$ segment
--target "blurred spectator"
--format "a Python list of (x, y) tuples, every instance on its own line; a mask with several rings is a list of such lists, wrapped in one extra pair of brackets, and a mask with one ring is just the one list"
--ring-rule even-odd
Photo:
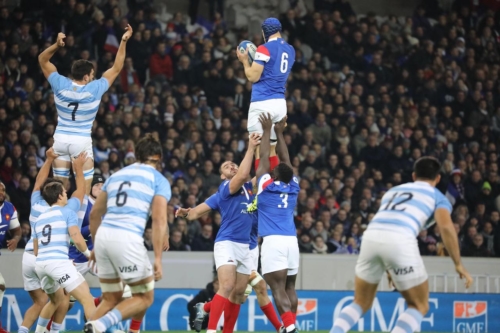
[(153, 251), (153, 235), (152, 228), (147, 228), (145, 229), (144, 238), (144, 244), (147, 250), (149, 251)]
[(207, 224), (202, 227), (201, 234), (194, 238), (191, 245), (191, 249), (194, 251), (213, 251), (214, 246), (213, 235), (213, 230), (212, 225)]

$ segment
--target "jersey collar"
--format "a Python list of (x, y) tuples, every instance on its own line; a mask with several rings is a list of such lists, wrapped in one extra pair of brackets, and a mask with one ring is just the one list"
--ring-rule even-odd
[(269, 38), (268, 42), (278, 40), (278, 37), (274, 37), (270, 39)]

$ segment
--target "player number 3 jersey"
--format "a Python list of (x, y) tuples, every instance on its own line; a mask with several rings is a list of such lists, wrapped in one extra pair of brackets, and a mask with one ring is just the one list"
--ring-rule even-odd
[(376, 214), (368, 226), (367, 230), (381, 230), (396, 231), (409, 236), (416, 238), (421, 230), (429, 226), (427, 223), (433, 220), (434, 211), (439, 208), (445, 208), (451, 213), (452, 207), (448, 199), (437, 189), (425, 182), (415, 181), (417, 182), (403, 184), (392, 188), (384, 194), (380, 207)]
[(257, 205), (258, 211), (258, 226), (259, 236), (262, 237), (273, 235), (290, 236), (296, 236), (296, 230), (294, 220), (294, 211), (296, 206), (298, 194), (300, 190), (297, 177), (294, 176), (291, 182), (287, 184), (280, 181), (274, 181), (270, 174), (265, 174), (258, 179)]

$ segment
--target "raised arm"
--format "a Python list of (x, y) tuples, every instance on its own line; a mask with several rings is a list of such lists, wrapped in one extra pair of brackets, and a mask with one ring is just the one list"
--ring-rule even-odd
[(269, 160), (270, 152), (270, 138), (272, 125), (272, 121), (270, 115), (266, 113), (262, 113), (259, 117), (259, 121), (261, 122), (263, 129), (263, 135), (261, 139), (260, 152), (260, 159), (258, 168), (256, 171), (256, 178), (259, 179), (263, 175), (269, 172), (270, 164)]
[(39, 191), (41, 187), (48, 177), (49, 176), (51, 167), (53, 162), (57, 157), (57, 156), (59, 156), (54, 153), (53, 148), (51, 148), (46, 151), (46, 159), (43, 165), (39, 171), (37, 176), (33, 190), (34, 191)]
[(264, 67), (264, 65), (260, 64), (255, 61), (254, 60), (250, 66), (250, 64), (248, 60), (248, 47), (244, 53), (239, 52), (237, 48), (236, 53), (238, 58), (243, 65), (244, 67), (244, 71), (247, 78), (250, 82), (254, 83), (260, 80)]
[(58, 33), (56, 43), (52, 45), (46, 49), (38, 56), (38, 60), (44, 75), (47, 79), (52, 73), (57, 71), (57, 69), (50, 61), (51, 57), (55, 54), (60, 47), (64, 47), (65, 44), (63, 39), (67, 36), (63, 33)]
[(102, 77), (104, 77), (108, 82), (109, 86), (111, 86), (123, 68), (126, 54), (126, 45), (128, 40), (132, 35), (133, 31), (131, 26), (127, 25), (125, 34), (123, 35), (112, 67), (105, 72)]
[(252, 133), (249, 138), (249, 142), (247, 151), (241, 163), (235, 176), (230, 180), (229, 185), (229, 189), (231, 195), (239, 191), (245, 182), (247, 182), (251, 171), (254, 153), (256, 148), (260, 143), (260, 136), (256, 133)]
[(284, 139), (283, 132), (286, 125), (286, 121), (287, 117), (285, 116), (280, 122), (276, 123), (274, 129), (276, 133), (277, 137), (277, 152), (280, 162), (284, 163), (293, 168), (291, 164), (291, 163), (288, 150), (286, 143)]
[(72, 193), (72, 198), (76, 198), (80, 200), (80, 205), (83, 201), (86, 189), (85, 180), (83, 172), (83, 166), (87, 158), (87, 154), (85, 153), (81, 153), (78, 157), (73, 159), (73, 165), (76, 177), (76, 190)]

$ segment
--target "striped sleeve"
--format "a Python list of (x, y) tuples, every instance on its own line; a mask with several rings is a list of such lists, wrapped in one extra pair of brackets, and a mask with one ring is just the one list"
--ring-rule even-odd
[(260, 64), (263, 65), (269, 61), (270, 59), (270, 53), (268, 49), (263, 45), (261, 45), (257, 48), (255, 56), (255, 61)]
[(259, 178), (258, 183), (258, 193), (256, 194), (259, 194), (273, 182), (273, 180), (269, 173), (266, 173)]
[(56, 71), (52, 73), (51, 73), (48, 78), (48, 82), (49, 82), (51, 86), (54, 91), (59, 91), (62, 87), (64, 81), (68, 79), (61, 75)]

